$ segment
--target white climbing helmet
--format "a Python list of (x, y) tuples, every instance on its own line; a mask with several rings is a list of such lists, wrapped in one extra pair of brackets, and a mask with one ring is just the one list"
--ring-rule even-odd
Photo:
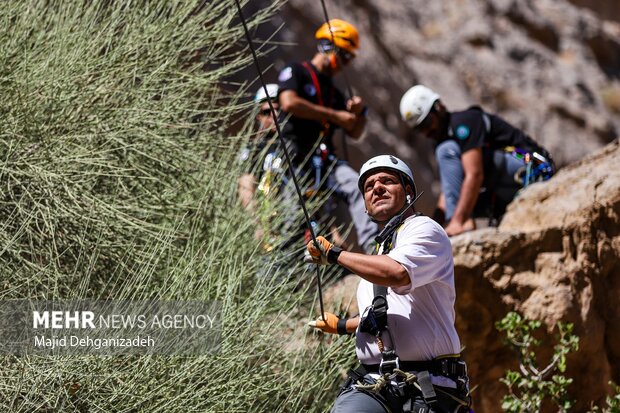
[(265, 89), (261, 86), (257, 91), (254, 99), (255, 103), (261, 103), (265, 101), (269, 98), (273, 100), (277, 99), (279, 89), (277, 84), (266, 84), (267, 94), (265, 93)]
[(440, 99), (440, 96), (428, 87), (421, 85), (416, 85), (409, 89), (402, 97), (400, 103), (400, 111), (401, 117), (410, 127), (414, 127), (420, 124), (424, 120), (431, 110), (435, 102)]
[(391, 155), (380, 155), (370, 159), (361, 166), (358, 182), (358, 187), (363, 194), (363, 186), (367, 177), (376, 170), (385, 169), (396, 171), (403, 179), (408, 181), (407, 183), (412, 186), (414, 194), (413, 193), (414, 199), (417, 195), (417, 192), (412, 171), (403, 161), (396, 157)]

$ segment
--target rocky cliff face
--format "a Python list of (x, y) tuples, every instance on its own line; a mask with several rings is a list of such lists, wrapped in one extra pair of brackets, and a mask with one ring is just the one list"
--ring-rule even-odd
[[(419, 201), (423, 211), (430, 212), (437, 189), (431, 185), (436, 180), (432, 168), (432, 145), (421, 138), (408, 137), (397, 113), (399, 100), (405, 90), (416, 83), (423, 83), (438, 91), (450, 110), (461, 110), (472, 104), (480, 104), (487, 110), (499, 113), (509, 121), (525, 130), (550, 150), (559, 165), (570, 163), (612, 141), (620, 129), (620, 9), (615, 1), (553, 0), (466, 0), (450, 1), (392, 0), (388, 1), (345, 0), (326, 2), (330, 17), (344, 18), (356, 24), (361, 33), (361, 51), (358, 57), (338, 80), (344, 89), (348, 80), (355, 92), (366, 99), (372, 111), (365, 137), (359, 142), (349, 144), (349, 155), (355, 167), (371, 156), (384, 152), (398, 154), (413, 166), (420, 185), (428, 194)], [(279, 70), (287, 61), (311, 58), (315, 50), (314, 31), (324, 19), (320, 3), (303, 0), (289, 0), (273, 19), (258, 32), (259, 37), (266, 38), (277, 27), (282, 26), (276, 38), (286, 43), (277, 45), (266, 60)], [(276, 80), (276, 70), (269, 70), (268, 79)], [(257, 8), (266, 1), (257, 1), (250, 5)]]
[[(620, 296), (620, 143), (616, 141), (602, 150), (565, 168), (547, 183), (530, 186), (511, 205), (500, 228), (478, 230), (452, 238), (457, 290), (457, 325), (473, 384), (479, 386), (474, 394), (476, 413), (500, 412), (500, 404), (507, 387), (498, 381), (508, 368), (517, 369), (517, 357), (503, 342), (494, 325), (508, 312), (516, 310), (531, 319), (541, 320), (544, 324), (543, 345), (538, 352), (542, 361), (549, 361), (554, 343), (554, 328), (558, 321), (573, 323), (580, 340), (579, 351), (569, 356), (567, 375), (575, 379), (570, 391), (576, 401), (575, 412), (587, 412), (591, 402), (602, 403), (610, 390), (608, 381), (620, 382), (620, 308), (617, 301)], [(347, 304), (355, 301), (356, 276), (350, 276), (325, 293), (326, 302)]]
[[(563, 170), (547, 183), (531, 186), (511, 205), (499, 229), (487, 229), (466, 234), (453, 239), (458, 296), (457, 312), (459, 329), (467, 348), (466, 352), (474, 381), (479, 384), (478, 411), (496, 411), (503, 385), (497, 381), (507, 367), (514, 367), (514, 355), (507, 353), (493, 325), (508, 311), (515, 309), (530, 318), (543, 321), (549, 334), (558, 321), (575, 323), (575, 332), (580, 338), (580, 350), (570, 357), (568, 374), (575, 379), (571, 396), (579, 401), (575, 411), (586, 411), (591, 401), (601, 402), (609, 388), (608, 380), (620, 381), (620, 310), (617, 305), (620, 294), (620, 170), (617, 166), (620, 159), (620, 146), (617, 141), (604, 149)], [(550, 354), (548, 348), (541, 353)]]
[(455, 238), (453, 242), (459, 299), (458, 303), (459, 327), (466, 343), (472, 374), (481, 386), (477, 397), (484, 411), (493, 411), (498, 401), (498, 379), (509, 365), (512, 355), (507, 354), (492, 325), (510, 309), (516, 309), (530, 318), (542, 320), (550, 331), (558, 321), (573, 322), (581, 341), (579, 352), (569, 360), (569, 375), (574, 376), (573, 396), (579, 400), (577, 411), (584, 411), (590, 401), (600, 401), (608, 390), (607, 381), (620, 379), (620, 337), (616, 326), (620, 325), (620, 311), (616, 305), (620, 293), (620, 171), (617, 167), (620, 156), (620, 148), (617, 141), (600, 152), (564, 169), (550, 183), (531, 186), (513, 203), (499, 229), (477, 231)]

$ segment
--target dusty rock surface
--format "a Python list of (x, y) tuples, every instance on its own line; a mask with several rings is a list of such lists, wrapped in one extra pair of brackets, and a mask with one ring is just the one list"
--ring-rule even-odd
[[(565, 168), (549, 182), (528, 187), (510, 206), (500, 227), (483, 229), (452, 238), (457, 290), (457, 325), (472, 378), (472, 384), (479, 386), (475, 392), (475, 411), (485, 413), (500, 411), (500, 402), (507, 389), (499, 380), (508, 368), (517, 369), (516, 355), (503, 342), (494, 325), (508, 312), (515, 310), (529, 318), (540, 320), (545, 324), (542, 332), (543, 345), (538, 352), (542, 361), (548, 361), (554, 344), (554, 328), (558, 321), (573, 323), (580, 340), (580, 350), (569, 357), (567, 374), (574, 379), (570, 396), (577, 401), (574, 412), (587, 412), (591, 402), (602, 403), (610, 390), (608, 381), (620, 382), (620, 305), (620, 200), (620, 143), (616, 141), (603, 149)], [(356, 313), (355, 291), (357, 280), (355, 276), (349, 276), (326, 292), (326, 306), (353, 304), (349, 313)]]
[[(399, 100), (406, 89), (418, 82), (437, 89), (450, 110), (461, 110), (472, 104), (480, 104), (487, 110), (498, 113), (517, 126), (521, 127), (550, 150), (559, 165), (569, 164), (617, 138), (620, 125), (620, 11), (615, 0), (491, 0), (487, 1), (469, 0), (447, 1), (398, 0), (382, 1), (354, 0), (326, 1), (326, 5), (331, 18), (343, 18), (355, 23), (361, 32), (361, 53), (337, 80), (346, 90), (346, 78), (355, 92), (365, 98), (371, 109), (366, 135), (359, 143), (349, 140), (348, 153), (354, 167), (358, 168), (364, 160), (379, 153), (392, 153), (400, 156), (413, 166), (420, 188), (427, 192), (418, 203), (423, 212), (430, 214), (438, 193), (431, 143), (420, 137), (408, 137), (397, 113)], [(310, 58), (315, 50), (314, 32), (324, 18), (320, 3), (306, 0), (288, 0), (275, 17), (255, 34), (258, 39), (268, 39), (276, 28), (281, 28), (274, 39), (280, 42), (262, 63), (273, 66), (265, 72), (269, 81), (276, 81), (277, 73), (288, 61)], [(256, 10), (266, 4), (267, 0), (260, 0), (247, 5)], [(255, 79), (255, 73), (247, 71), (247, 79)]]
[[(602, 150), (563, 170), (547, 183), (531, 186), (511, 205), (499, 229), (484, 229), (453, 238), (457, 287), (457, 325), (463, 341), (467, 348), (465, 352), (475, 383), (480, 385), (476, 395), (477, 411), (496, 412), (505, 387), (497, 381), (508, 367), (515, 367), (514, 355), (507, 351), (494, 327), (494, 323), (502, 318), (505, 313), (515, 309), (529, 318), (543, 321), (549, 334), (558, 321), (575, 323), (575, 332), (580, 338), (580, 350), (569, 358), (568, 375), (575, 379), (570, 395), (578, 402), (574, 411), (585, 412), (591, 401), (601, 403), (609, 389), (608, 380), (620, 381), (620, 310), (618, 306), (620, 291), (620, 147), (617, 141)], [(550, 354), (553, 343), (548, 340), (540, 352), (543, 359)]]

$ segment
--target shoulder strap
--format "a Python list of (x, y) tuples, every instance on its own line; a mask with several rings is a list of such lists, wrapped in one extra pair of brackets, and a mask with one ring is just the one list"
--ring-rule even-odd
[(308, 62), (305, 61), (301, 63), (306, 69), (310, 75), (311, 78), (315, 89), (316, 91), (318, 103), (321, 106), (325, 106), (324, 101), (322, 96), (322, 92), (316, 74)]
[(380, 296), (387, 296), (387, 292), (388, 288), (384, 286), (376, 285), (378, 284), (373, 284), (373, 293), (375, 297)]
[[(400, 230), (404, 224), (403, 221), (399, 226), (395, 228), (390, 239), (388, 244), (386, 244), (387, 240), (384, 243), (384, 247), (381, 254), (383, 255), (389, 253), (396, 240), (397, 235)], [(387, 292), (388, 288), (384, 286), (373, 284), (373, 291), (375, 298), (378, 296), (387, 296)], [(414, 216), (420, 215), (418, 212)]]
[(327, 105), (323, 99), (321, 87), (315, 72), (312, 67), (307, 61), (303, 61), (302, 64), (308, 72), (310, 76), (316, 91), (317, 95), (318, 104), (326, 107), (332, 105), (334, 97), (334, 88), (333, 85), (330, 89), (329, 101)]
[(475, 110), (480, 112), (485, 126), (485, 130), (487, 134), (490, 133), (491, 129), (491, 119), (489, 115), (483, 110), (481, 106), (477, 105), (474, 105), (469, 107), (468, 106), (467, 110)]

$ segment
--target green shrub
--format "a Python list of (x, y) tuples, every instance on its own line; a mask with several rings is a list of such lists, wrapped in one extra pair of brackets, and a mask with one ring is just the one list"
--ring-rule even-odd
[(544, 400), (549, 401), (558, 407), (558, 412), (567, 412), (573, 404), (567, 397), (567, 388), (573, 380), (558, 373), (564, 373), (566, 369), (566, 354), (578, 350), (578, 337), (572, 334), (573, 324), (558, 323), (558, 342), (555, 346), (552, 358), (548, 364), (541, 368), (537, 359), (535, 349), (541, 343), (534, 337), (534, 333), (541, 325), (540, 321), (527, 320), (514, 312), (510, 312), (501, 321), (496, 324), (497, 329), (506, 333), (507, 342), (514, 348), (519, 355), (519, 371), (508, 370), (502, 382), (508, 386), (508, 393), (502, 401), (502, 407), (504, 411), (516, 413), (539, 412)]
[(590, 411), (590, 413), (620, 413), (620, 387), (612, 382), (609, 383), (616, 395), (606, 397), (606, 407), (602, 408), (602, 409), (596, 406), (593, 406)]
[[(243, 86), (229, 92), (222, 86), (230, 75), (251, 62), (231, 2), (214, 0), (197, 10), (193, 1), (117, 1), (33, 1), (5, 2), (0, 9), (0, 222), (2, 284), (0, 299), (111, 299), (218, 300), (222, 303), (223, 333), (220, 353), (197, 357), (132, 356), (120, 357), (0, 357), (0, 410), (10, 412), (87, 412), (324, 411), (333, 398), (341, 367), (352, 361), (351, 341), (339, 338), (326, 347), (306, 332), (303, 321), (314, 316), (314, 273), (297, 262), (301, 244), (295, 244), (278, 254), (265, 255), (254, 238), (254, 219), (237, 204), (236, 182), (241, 170), (236, 158), (248, 130), (230, 137), (230, 126), (249, 109), (239, 99), (247, 94)], [(272, 14), (274, 7), (263, 10), (251, 19), (252, 28)]]

